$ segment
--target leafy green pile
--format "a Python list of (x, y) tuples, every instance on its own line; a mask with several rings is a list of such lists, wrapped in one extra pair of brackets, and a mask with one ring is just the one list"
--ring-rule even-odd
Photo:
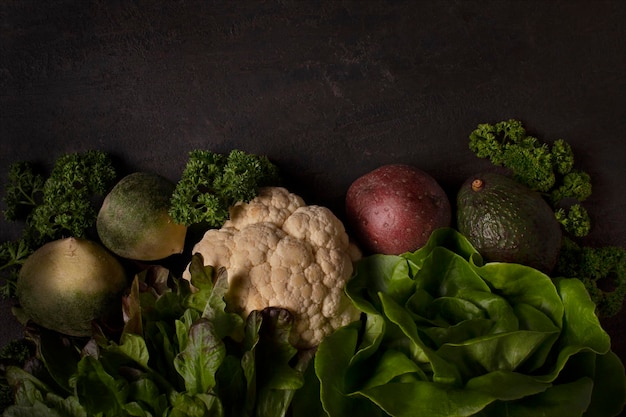
[[(231, 312), (223, 299), (229, 288), (225, 270), (205, 267), (199, 254), (191, 257), (191, 283), (156, 265), (137, 274), (124, 301), (124, 324), (118, 329), (95, 327), (93, 337), (79, 340), (37, 327), (27, 327), (28, 345), (11, 344), (11, 359), (0, 362), (0, 395), (8, 405), (2, 417), (45, 416), (63, 417), (294, 416), (454, 416), (616, 416), (626, 403), (626, 378), (621, 360), (610, 350), (610, 338), (599, 324), (597, 312), (608, 312), (603, 303), (619, 306), (626, 290), (626, 257), (623, 248), (597, 250), (572, 244), (564, 251), (558, 268), (569, 278), (551, 278), (527, 266), (501, 263), (483, 264), (480, 255), (463, 236), (451, 229), (439, 229), (424, 248), (401, 256), (373, 255), (358, 262), (355, 276), (345, 288), (351, 300), (363, 313), (363, 320), (343, 327), (324, 340), (316, 351), (298, 351), (288, 342), (293, 318), (286, 309), (270, 308), (253, 312), (245, 319)], [(100, 152), (65, 157), (53, 172), (51, 186), (28, 165), (14, 165), (8, 197), (11, 218), (26, 220), (28, 239), (0, 244), (0, 272), (16, 272), (37, 243), (64, 234), (80, 235), (92, 226), (94, 194), (102, 194), (114, 176), (108, 158)], [(228, 156), (205, 151), (193, 151), (172, 199), (172, 216), (184, 224), (221, 225), (227, 218), (229, 205), (253, 198), (260, 186), (277, 182), (277, 168), (265, 158), (233, 150)], [(526, 135), (518, 123), (481, 126), (473, 135), (475, 150), (516, 172), (519, 179), (538, 171), (554, 186), (543, 193), (554, 202), (587, 198), (589, 191), (585, 175), (574, 176), (571, 148), (559, 140), (551, 149)], [(607, 275), (617, 275), (620, 286), (609, 299), (597, 282)], [(563, 219), (584, 219), (586, 213), (571, 206)], [(96, 177), (92, 185), (87, 172)]]
[(202, 257), (195, 255), (191, 265), (191, 282), (173, 278), (167, 269), (156, 267), (137, 275), (124, 304), (125, 323), (119, 337), (114, 338), (100, 330), (87, 342), (62, 338), (59, 334), (41, 329), (37, 334), (39, 358), (43, 365), (39, 373), (9, 365), (5, 370), (6, 379), (16, 391), (15, 403), (5, 410), (3, 417), (19, 417), (29, 415), (78, 417), (181, 416), (285, 416), (297, 389), (304, 385), (304, 371), (312, 356), (312, 352), (298, 352), (288, 341), (293, 317), (285, 310), (273, 308), (252, 312), (245, 321), (239, 315), (227, 312), (223, 297), (229, 288), (226, 271), (203, 266)]
[(406, 417), (413, 416), (443, 417), (448, 416), (613, 416), (618, 414), (626, 402), (626, 379), (622, 362), (610, 349), (610, 338), (602, 328), (594, 311), (595, 307), (580, 280), (568, 278), (553, 279), (538, 271), (522, 265), (501, 263), (482, 264), (482, 258), (462, 235), (452, 229), (438, 229), (423, 249), (400, 256), (375, 254), (360, 261), (355, 276), (347, 285), (347, 294), (366, 315), (364, 328), (357, 323), (341, 328), (322, 342), (316, 355), (315, 369), (321, 383), (321, 401), (329, 416), (357, 415)]

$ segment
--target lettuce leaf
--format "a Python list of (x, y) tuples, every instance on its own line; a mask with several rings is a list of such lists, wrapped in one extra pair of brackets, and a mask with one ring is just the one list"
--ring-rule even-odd
[(482, 257), (462, 235), (449, 227), (435, 231), (425, 247), (402, 255), (372, 255), (359, 261), (354, 278), (347, 284), (346, 291), (352, 301), (365, 315), (364, 325), (355, 323), (340, 329), (320, 343), (315, 360), (315, 370), (320, 382), (322, 405), (329, 416), (344, 416), (351, 410), (361, 410), (360, 415), (417, 416), (441, 417), (454, 416), (617, 416), (626, 402), (626, 377), (622, 363), (610, 349), (610, 339), (594, 313), (595, 307), (581, 281), (567, 277), (552, 278), (528, 266), (503, 263), (483, 263)]
[(88, 341), (73, 339), (41, 329), (32, 329), (39, 348), (40, 372), (29, 372), (20, 368), (13, 368), (4, 372), (16, 393), (15, 404), (5, 409), (5, 416), (121, 417), (132, 416), (148, 417), (163, 416), (202, 417), (206, 416), (281, 417), (287, 414), (295, 394), (305, 384), (305, 372), (314, 352), (299, 352), (288, 342), (293, 319), (287, 310), (276, 308), (254, 311), (245, 319), (228, 310), (224, 297), (229, 288), (226, 270), (204, 266), (200, 255), (193, 255), (190, 281), (174, 277), (163, 267), (152, 267), (136, 275), (124, 302), (124, 324), (119, 334), (95, 327), (93, 337)]

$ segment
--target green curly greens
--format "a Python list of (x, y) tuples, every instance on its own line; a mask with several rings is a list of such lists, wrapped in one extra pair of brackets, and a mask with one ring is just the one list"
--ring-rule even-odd
[(17, 280), (20, 268), (26, 259), (34, 250), (28, 246), (24, 240), (18, 240), (14, 241), (8, 241), (0, 243), (0, 272), (5, 283), (0, 288), (0, 299), (5, 299), (12, 298), (15, 294)]
[(598, 317), (612, 317), (621, 311), (626, 293), (626, 252), (624, 248), (615, 246), (595, 247), (584, 246), (576, 243), (572, 239), (565, 238), (559, 259), (556, 268), (556, 273), (563, 276), (578, 278), (583, 282), (596, 306)]
[(0, 361), (14, 364), (19, 366), (23, 366), (29, 358), (33, 357), (34, 343), (28, 339), (24, 338), (20, 339), (14, 339), (8, 342), (0, 351)]
[(591, 178), (589, 174), (583, 171), (571, 170), (573, 171), (568, 172), (562, 177), (562, 181), (560, 185), (552, 189), (550, 194), (550, 198), (554, 205), (566, 199), (573, 199), (580, 202), (584, 201), (592, 194)]
[(57, 159), (48, 179), (44, 182), (42, 203), (34, 208), (28, 225), (33, 238), (37, 244), (67, 236), (83, 237), (88, 229), (94, 225), (98, 213), (93, 203), (93, 196), (105, 195), (116, 179), (116, 173), (108, 154), (101, 151), (88, 151), (83, 153), (72, 153), (63, 155)]
[(558, 173), (564, 175), (568, 173), (573, 170), (574, 164), (574, 156), (573, 151), (570, 144), (562, 139), (558, 139), (552, 144), (552, 148), (551, 150), (553, 161), (552, 161), (555, 168)]
[(555, 140), (551, 146), (528, 134), (519, 120), (510, 119), (492, 124), (487, 123), (481, 124), (469, 135), (469, 147), (478, 157), (489, 159), (494, 165), (506, 168), (512, 172), (514, 178), (530, 188), (543, 194), (547, 202), (553, 207), (556, 217), (566, 232), (578, 237), (586, 236), (590, 232), (589, 216), (585, 208), (580, 204), (590, 196), (592, 191), (591, 179), (588, 173), (574, 169), (575, 163), (574, 153), (570, 145), (562, 139)]
[(14, 221), (27, 218), (32, 211), (40, 202), (45, 180), (43, 176), (37, 173), (33, 163), (26, 161), (20, 161), (10, 165), (8, 175), (8, 183), (4, 200), (7, 207), (4, 212), (5, 218), (10, 221)]
[(556, 179), (552, 153), (548, 145), (540, 142), (537, 138), (527, 135), (526, 131), (521, 122), (514, 120), (509, 120), (493, 124), (480, 124), (470, 135), (470, 149), (479, 157), (489, 159), (494, 165), (503, 166), (511, 170), (515, 178), (532, 189), (543, 192), (550, 190), (555, 184)]
[(555, 215), (558, 222), (562, 224), (565, 230), (566, 230), (572, 235), (576, 237), (583, 237), (589, 234), (591, 227), (591, 221), (588, 212), (579, 204), (575, 204), (567, 208), (559, 208), (555, 211)]
[[(313, 368), (313, 350), (299, 351), (288, 341), (293, 325), (293, 317), (289, 310), (273, 307), (253, 311), (245, 318), (230, 310), (223, 298), (229, 287), (227, 269), (204, 265), (202, 257), (197, 253), (191, 259), (190, 280), (183, 279), (160, 266), (147, 268), (135, 275), (123, 304), (124, 326), (118, 331), (98, 331), (89, 341), (79, 338), (70, 338), (52, 331), (33, 329), (29, 335), (36, 344), (37, 359), (29, 361), (42, 366), (21, 369), (17, 366), (0, 367), (0, 383), (5, 382), (5, 416), (98, 416), (102, 417), (157, 416), (175, 417), (238, 416), (276, 417), (303, 414), (288, 409), (298, 404), (300, 410), (321, 406)], [(306, 396), (299, 397), (296, 391), (305, 390)]]
[(206, 224), (210, 227), (220, 227), (229, 217), (229, 207), (240, 201), (247, 202), (256, 196), (259, 187), (276, 184), (279, 180), (278, 168), (266, 157), (247, 153), (240, 150), (234, 150), (225, 155), (205, 150), (192, 150), (189, 155), (185, 168), (172, 196), (169, 215), (178, 223), (188, 226), (196, 224)]

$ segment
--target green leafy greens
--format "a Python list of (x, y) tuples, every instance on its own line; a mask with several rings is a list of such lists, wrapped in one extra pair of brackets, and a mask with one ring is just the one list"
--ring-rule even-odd
[(176, 222), (188, 226), (199, 224), (204, 224), (210, 227), (219, 227), (229, 218), (229, 207), (240, 201), (247, 202), (256, 196), (259, 187), (276, 184), (279, 179), (278, 168), (266, 157), (252, 154), (239, 150), (233, 150), (227, 155), (217, 153), (205, 150), (194, 150), (189, 153), (187, 162), (181, 177), (177, 184), (171, 200), (171, 207), (169, 213)]
[(619, 313), (622, 308), (623, 301), (626, 296), (626, 250), (620, 247), (612, 246), (594, 247), (582, 246), (569, 239), (565, 239), (556, 270), (560, 275), (579, 278), (584, 284), (597, 308), (596, 312), (601, 317), (610, 317)]
[(288, 311), (277, 308), (254, 311), (244, 321), (238, 314), (227, 312), (223, 296), (228, 288), (226, 270), (203, 266), (201, 255), (194, 255), (191, 266), (191, 283), (182, 279), (175, 279), (163, 267), (154, 267), (136, 276), (124, 303), (125, 323), (120, 335), (114, 338), (100, 330), (86, 343), (70, 340), (56, 333), (40, 329), (35, 338), (39, 347), (39, 357), (46, 371), (36, 375), (17, 366), (8, 366), (5, 371), (7, 381), (15, 391), (15, 403), (5, 410), (3, 417), (31, 415), (82, 417), (167, 416), (238, 416), (272, 417), (285, 416), (295, 394), (305, 383), (305, 372), (313, 352), (298, 352), (288, 341), (293, 318)]
[(66, 236), (83, 237), (94, 226), (97, 213), (97, 205), (93, 198), (105, 195), (116, 179), (116, 172), (109, 155), (101, 151), (90, 150), (82, 153), (71, 153), (62, 155), (56, 160), (48, 178), (44, 182), (41, 191), (41, 202), (33, 207), (27, 218), (25, 234), (37, 245), (41, 245), (49, 241)]
[[(72, 338), (34, 326), (28, 326), (26, 344), (13, 344), (0, 355), (0, 392), (3, 417), (42, 416), (67, 417), (152, 416), (333, 417), (353, 414), (371, 417), (446, 416), (574, 416), (597, 417), (618, 415), (626, 402), (626, 378), (621, 360), (610, 350), (610, 338), (600, 325), (597, 313), (612, 314), (620, 308), (626, 289), (624, 248), (591, 249), (573, 244), (564, 251), (558, 269), (564, 277), (552, 278), (527, 266), (501, 263), (485, 263), (468, 241), (454, 229), (439, 229), (421, 250), (399, 256), (374, 255), (358, 261), (354, 277), (345, 288), (350, 299), (362, 312), (363, 320), (341, 328), (324, 340), (315, 351), (298, 351), (288, 342), (293, 318), (287, 310), (270, 307), (244, 318), (230, 311), (223, 298), (229, 288), (226, 270), (204, 266), (200, 254), (190, 258), (191, 282), (174, 276), (162, 266), (151, 266), (136, 275), (124, 300), (124, 324), (118, 329), (95, 328), (89, 340)], [(0, 273), (16, 273), (26, 257), (39, 243), (65, 234), (82, 235), (94, 224), (93, 198), (107, 190), (115, 175), (107, 155), (98, 152), (61, 157), (48, 180), (38, 175), (30, 164), (18, 164), (12, 169), (7, 218), (26, 220), (25, 239), (0, 245)], [(589, 176), (574, 169), (572, 149), (563, 141), (556, 141), (551, 148), (526, 135), (520, 123), (509, 121), (494, 125), (481, 125), (471, 138), (476, 153), (516, 172), (519, 179), (536, 172), (533, 182), (555, 206), (555, 214), (566, 229), (584, 231), (590, 221), (581, 205), (558, 206), (564, 199), (585, 200), (592, 191)], [(227, 156), (205, 151), (193, 151), (172, 200), (172, 215), (183, 223), (219, 226), (228, 218), (228, 206), (254, 197), (260, 186), (278, 181), (276, 167), (265, 158), (234, 151)], [(615, 276), (618, 288), (609, 298), (598, 282), (608, 275)]]
[(626, 379), (622, 362), (610, 349), (610, 338), (602, 328), (594, 311), (595, 307), (581, 281), (573, 278), (552, 279), (538, 271), (522, 265), (501, 263), (483, 263), (481, 257), (464, 237), (452, 229), (438, 229), (423, 249), (399, 256), (377, 254), (358, 261), (356, 274), (346, 287), (349, 298), (366, 314), (364, 327), (356, 323), (340, 329), (322, 342), (316, 355), (315, 368), (321, 384), (321, 400), (329, 416), (342, 416), (352, 412), (360, 415), (405, 417), (422, 415), (431, 417), (458, 416), (611, 416), (619, 414), (626, 400)]

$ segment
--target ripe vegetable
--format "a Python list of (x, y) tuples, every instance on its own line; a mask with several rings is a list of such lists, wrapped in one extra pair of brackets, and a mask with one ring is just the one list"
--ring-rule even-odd
[(415, 167), (398, 164), (392, 164), (380, 167), (360, 177), (351, 184), (346, 195), (346, 214), (349, 225), (353, 230), (360, 244), (368, 251), (373, 253), (398, 254), (415, 250), (424, 245), (434, 230), (441, 227), (449, 226), (451, 221), (451, 207), (447, 196), (435, 179), (425, 172)]
[(225, 297), (229, 306), (246, 317), (252, 310), (262, 310), (267, 307), (280, 307), (288, 310), (295, 316), (291, 341), (297, 347), (303, 349), (315, 346), (335, 329), (358, 319), (359, 314), (346, 297), (343, 288), (353, 272), (353, 260), (361, 255), (351, 243), (341, 221), (327, 208), (314, 205), (306, 205), (302, 198), (281, 187), (267, 187), (259, 189), (259, 195), (248, 203), (238, 203), (230, 210), (230, 218), (221, 229), (209, 229), (193, 249), (193, 253), (200, 253), (204, 259), (204, 264), (228, 269), (229, 290)]
[(176, 223), (168, 213), (170, 199), (175, 185), (165, 178), (154, 173), (142, 172), (137, 172), (128, 175), (118, 182), (106, 197), (99, 211), (96, 224), (99, 237), (104, 245), (119, 256), (130, 259), (144, 261), (158, 260), (183, 251), (187, 229), (184, 225)]
[(49, 242), (38, 249), (23, 263), (17, 283), (17, 295), (21, 309), (34, 322), (46, 328), (72, 336), (90, 336), (92, 329), (92, 321), (112, 319), (121, 311), (121, 292), (126, 288), (127, 282), (126, 272), (118, 260), (98, 243), (85, 239), (72, 237)]
[(548, 273), (554, 268), (560, 251), (562, 236), (562, 232), (551, 208), (540, 194), (509, 177), (498, 173), (488, 172), (469, 177), (461, 187), (457, 196), (457, 228), (473, 245), (487, 261), (509, 262), (527, 265)]

